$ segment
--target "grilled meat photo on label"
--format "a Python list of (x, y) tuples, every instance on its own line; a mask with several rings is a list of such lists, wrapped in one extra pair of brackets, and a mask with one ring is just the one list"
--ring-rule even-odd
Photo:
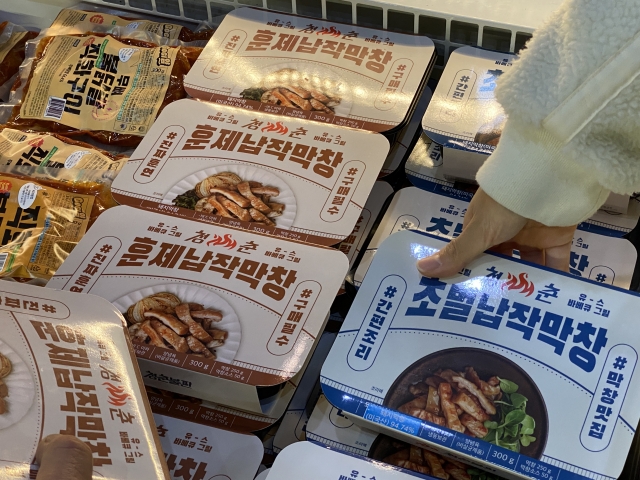
[(272, 198), (280, 196), (280, 190), (272, 186), (266, 186), (259, 182), (245, 181), (236, 174), (229, 172), (223, 172), (208, 177), (196, 184), (195, 188), (177, 196), (173, 201), (174, 205), (180, 207), (248, 222), (260, 223), (265, 225), (276, 226), (276, 218), (282, 215), (285, 208), (284, 204), (272, 201)]
[(216, 349), (224, 345), (229, 333), (215, 327), (215, 323), (222, 321), (223, 315), (218, 310), (209, 309), (200, 304), (183, 302), (176, 296), (167, 292), (161, 292), (144, 298), (129, 307), (125, 315), (129, 324), (128, 328), (131, 339), (151, 344), (158, 347), (172, 349), (181, 352), (216, 360)]
[(290, 68), (285, 68), (277, 71), (265, 77), (259, 85), (243, 90), (240, 95), (244, 98), (270, 104), (310, 111), (317, 111), (329, 114), (335, 114), (335, 108), (342, 100), (338, 92), (340, 86), (337, 82), (327, 79), (321, 79)]
[(4, 399), (9, 396), (9, 391), (7, 386), (3, 380), (6, 377), (11, 373), (12, 369), (12, 363), (7, 357), (0, 353), (0, 415), (7, 413), (7, 407), (6, 402)]
[(532, 436), (535, 428), (535, 419), (526, 413), (528, 398), (517, 392), (519, 385), (495, 375), (483, 381), (472, 366), (467, 366), (464, 372), (458, 372), (451, 369), (440, 369), (420, 382), (409, 385), (409, 392), (414, 398), (397, 408), (400, 412), (495, 444), (519, 452), (522, 445), (526, 447), (537, 440)]
[(505, 480), (498, 476), (487, 472), (483, 472), (459, 461), (441, 455), (432, 451), (408, 444), (398, 440), (383, 436), (381, 439), (383, 448), (374, 452), (373, 459), (382, 461), (388, 464), (440, 479), (447, 480)]

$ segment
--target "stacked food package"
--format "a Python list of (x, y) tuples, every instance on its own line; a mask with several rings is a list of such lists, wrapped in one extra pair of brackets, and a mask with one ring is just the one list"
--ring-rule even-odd
[(6, 21), (0, 24), (0, 137), (0, 280), (0, 318), (0, 478), (36, 479), (35, 452), (39, 441), (53, 433), (75, 435), (92, 449), (94, 478), (219, 480), (401, 480), (415, 478), (454, 480), (594, 480), (618, 478), (634, 438), (640, 385), (634, 375), (640, 341), (629, 319), (640, 301), (634, 293), (636, 249), (626, 238), (640, 216), (638, 201), (611, 197), (606, 209), (579, 225), (572, 242), (569, 275), (525, 263), (516, 249), (509, 257), (487, 253), (447, 280), (420, 276), (414, 263), (460, 235), (473, 193), (475, 172), (497, 145), (505, 117), (493, 94), (499, 76), (511, 67), (517, 56), (464, 46), (452, 53), (438, 84), (431, 76), (437, 54), (430, 38), (249, 7), (236, 8), (215, 24), (194, 25), (101, 5), (84, 4), (63, 10), (38, 33)]

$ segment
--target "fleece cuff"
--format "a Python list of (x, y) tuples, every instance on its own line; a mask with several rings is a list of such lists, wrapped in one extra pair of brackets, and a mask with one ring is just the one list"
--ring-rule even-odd
[(477, 173), (477, 182), (489, 196), (510, 210), (524, 217), (535, 220), (549, 226), (567, 226), (579, 223), (590, 217), (606, 200), (610, 192), (600, 185), (594, 172), (586, 169), (574, 160), (568, 147), (542, 129), (508, 120), (497, 148)]

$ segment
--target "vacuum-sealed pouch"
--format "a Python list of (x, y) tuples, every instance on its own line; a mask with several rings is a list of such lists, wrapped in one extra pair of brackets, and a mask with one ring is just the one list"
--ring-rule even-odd
[(49, 182), (35, 182), (28, 178), (2, 173), (0, 177), (0, 277), (11, 277), (26, 278), (35, 277), (47, 279), (51, 277), (85, 233), (91, 221), (104, 209), (93, 195), (65, 191), (48, 185)]
[(183, 87), (183, 78), (202, 49), (195, 47), (159, 47), (141, 41), (94, 34), (85, 36), (67, 36), (45, 37), (38, 44), (33, 62), (23, 66), (24, 71), (12, 97), (16, 102), (7, 124), (13, 128), (52, 132), (70, 136), (86, 135), (101, 143), (122, 146), (136, 146), (146, 133), (158, 114), (168, 104), (187, 95)]
[(48, 181), (49, 185), (70, 192), (97, 196), (101, 210), (116, 205), (111, 196), (111, 185), (129, 157), (122, 155), (114, 155), (86, 143), (49, 133), (25, 132), (0, 126), (0, 174), (4, 173), (27, 177), (37, 181)]
[(149, 41), (161, 45), (169, 45), (174, 46), (192, 42), (206, 42), (213, 34), (215, 30), (211, 28), (198, 29), (195, 31), (181, 25), (153, 21), (146, 19), (119, 16), (97, 11), (91, 11), (69, 8), (61, 11), (47, 31), (45, 35), (68, 35), (94, 33), (110, 34), (122, 38), (139, 39)]
[(29, 40), (34, 38), (38, 35), (37, 32), (31, 32), (20, 26), (5, 21), (0, 24), (0, 86), (12, 78), (18, 72), (19, 68), (25, 57), (25, 43)]

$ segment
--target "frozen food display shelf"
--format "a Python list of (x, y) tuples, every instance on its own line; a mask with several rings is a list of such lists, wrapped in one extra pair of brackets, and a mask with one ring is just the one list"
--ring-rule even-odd
[(89, 2), (154, 13), (167, 17), (189, 21), (209, 20), (241, 6), (256, 6), (278, 11), (293, 13), (330, 20), (429, 36), (436, 44), (438, 52), (438, 65), (443, 66), (450, 53), (461, 45), (473, 45), (506, 52), (517, 52), (522, 48), (533, 32), (560, 4), (562, 0), (539, 0), (535, 2), (528, 0), (397, 0), (393, 2), (384, 2), (372, 0), (353, 1), (339, 0), (186, 0), (88, 0)]

